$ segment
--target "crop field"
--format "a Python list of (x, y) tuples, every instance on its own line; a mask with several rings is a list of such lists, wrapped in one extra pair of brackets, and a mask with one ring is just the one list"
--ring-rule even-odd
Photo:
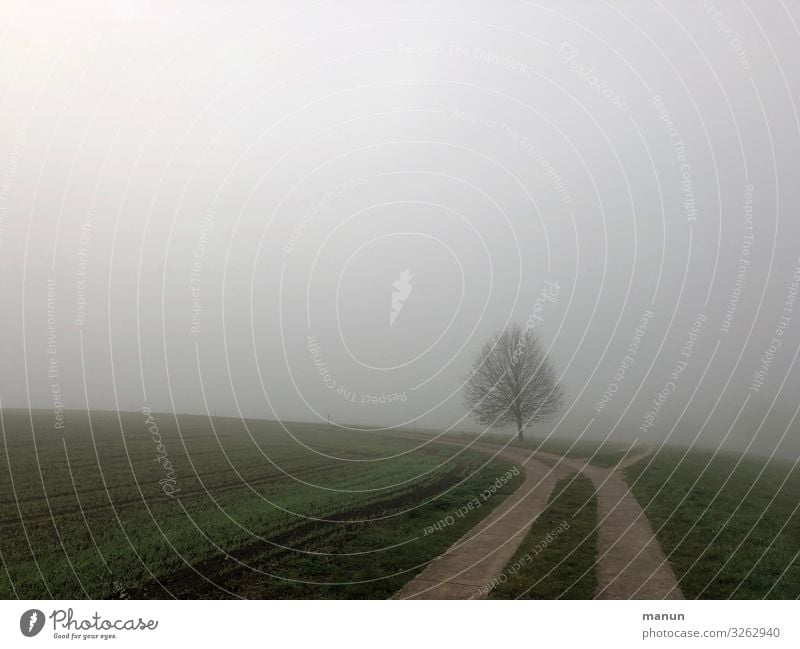
[(785, 459), (768, 462), (763, 458), (714, 453), (709, 451), (674, 449), (666, 449), (629, 467), (625, 473), (626, 479), (648, 516), (686, 597), (710, 599), (736, 598), (747, 599), (774, 598), (794, 599), (800, 597), (800, 471)]
[(330, 427), (220, 418), (162, 415), (154, 413), (67, 412), (63, 429), (54, 429), (52, 413), (3, 410), (0, 455), (0, 598), (254, 597), (382, 598), (390, 596), (515, 489), (520, 479), (506, 484), (487, 505), (426, 536), (425, 529), (453, 512), (512, 465), (476, 452), (459, 452), (399, 436)]
[[(537, 440), (508, 444), (504, 456), (491, 459), (494, 436), (486, 436), (473, 450), (465, 449), (471, 435), (446, 436), (437, 443), (408, 431), (374, 432), (320, 425), (149, 413), (66, 412), (63, 429), (54, 427), (53, 413), (2, 410), (0, 452), (0, 598), (390, 598), (462, 539), (525, 481), (525, 471), (515, 471), (513, 479), (499, 478), (528, 457), (528, 449), (588, 461), (623, 478), (646, 514), (680, 590), (686, 598), (797, 598), (800, 592), (800, 473), (790, 462), (675, 448), (660, 449), (629, 466), (619, 466), (628, 446), (594, 441)], [(581, 462), (561, 475), (506, 566), (475, 594), (492, 598), (583, 599), (598, 593), (597, 526), (613, 524), (597, 517), (598, 495)]]

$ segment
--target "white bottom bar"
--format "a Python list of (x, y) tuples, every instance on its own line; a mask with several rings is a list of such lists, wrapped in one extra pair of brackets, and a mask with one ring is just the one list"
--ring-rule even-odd
[[(351, 648), (468, 647), (634, 647), (680, 643), (689, 646), (723, 646), (800, 647), (800, 603), (793, 601), (667, 601), (604, 601), (572, 602), (532, 601), (426, 601), (145, 601), (92, 602), (0, 601), (0, 647), (60, 645), (111, 643), (116, 647), (224, 647), (344, 647)], [(21, 629), (33, 630), (42, 627), (36, 635), (28, 638)]]

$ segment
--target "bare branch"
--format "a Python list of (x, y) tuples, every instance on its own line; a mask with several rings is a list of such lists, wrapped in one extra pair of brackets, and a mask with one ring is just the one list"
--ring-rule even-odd
[(467, 380), (464, 394), (465, 404), (477, 422), (485, 426), (499, 427), (516, 424), (520, 440), (524, 427), (531, 423), (545, 421), (551, 418), (563, 408), (565, 393), (557, 378), (555, 369), (540, 342), (530, 330), (517, 325), (512, 325), (482, 346), (474, 360), (471, 373)]

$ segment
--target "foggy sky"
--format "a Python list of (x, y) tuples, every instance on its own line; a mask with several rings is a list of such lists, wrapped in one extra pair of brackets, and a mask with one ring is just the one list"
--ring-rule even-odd
[[(476, 430), (463, 407), (460, 388), (479, 345), (510, 322), (529, 323), (547, 346), (569, 395), (567, 410), (550, 427), (556, 434), (697, 444), (789, 454), (800, 451), (795, 415), (799, 390), (800, 308), (791, 301), (800, 281), (800, 121), (795, 103), (799, 96), (799, 3), (685, 2), (347, 2), (308, 3), (126, 2), (79, 4), (3, 2), (0, 24), (0, 297), (0, 401), (4, 407), (97, 408), (186, 412), (381, 426), (405, 425)], [(410, 289), (391, 325), (393, 284), (409, 270)]]

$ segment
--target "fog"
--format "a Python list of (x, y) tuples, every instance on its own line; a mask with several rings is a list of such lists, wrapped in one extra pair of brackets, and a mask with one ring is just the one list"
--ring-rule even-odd
[(795, 297), (800, 280), (800, 121), (795, 103), (800, 89), (798, 3), (486, 2), (125, 2), (80, 4), (3, 2), (0, 24), (0, 292), (1, 406), (53, 409), (56, 434), (58, 409), (141, 409), (385, 427), (396, 426), (477, 431), (462, 403), (461, 388), (479, 344), (511, 322), (526, 324), (544, 341), (569, 396), (562, 416), (532, 433), (699, 445), (797, 457), (800, 323)]

